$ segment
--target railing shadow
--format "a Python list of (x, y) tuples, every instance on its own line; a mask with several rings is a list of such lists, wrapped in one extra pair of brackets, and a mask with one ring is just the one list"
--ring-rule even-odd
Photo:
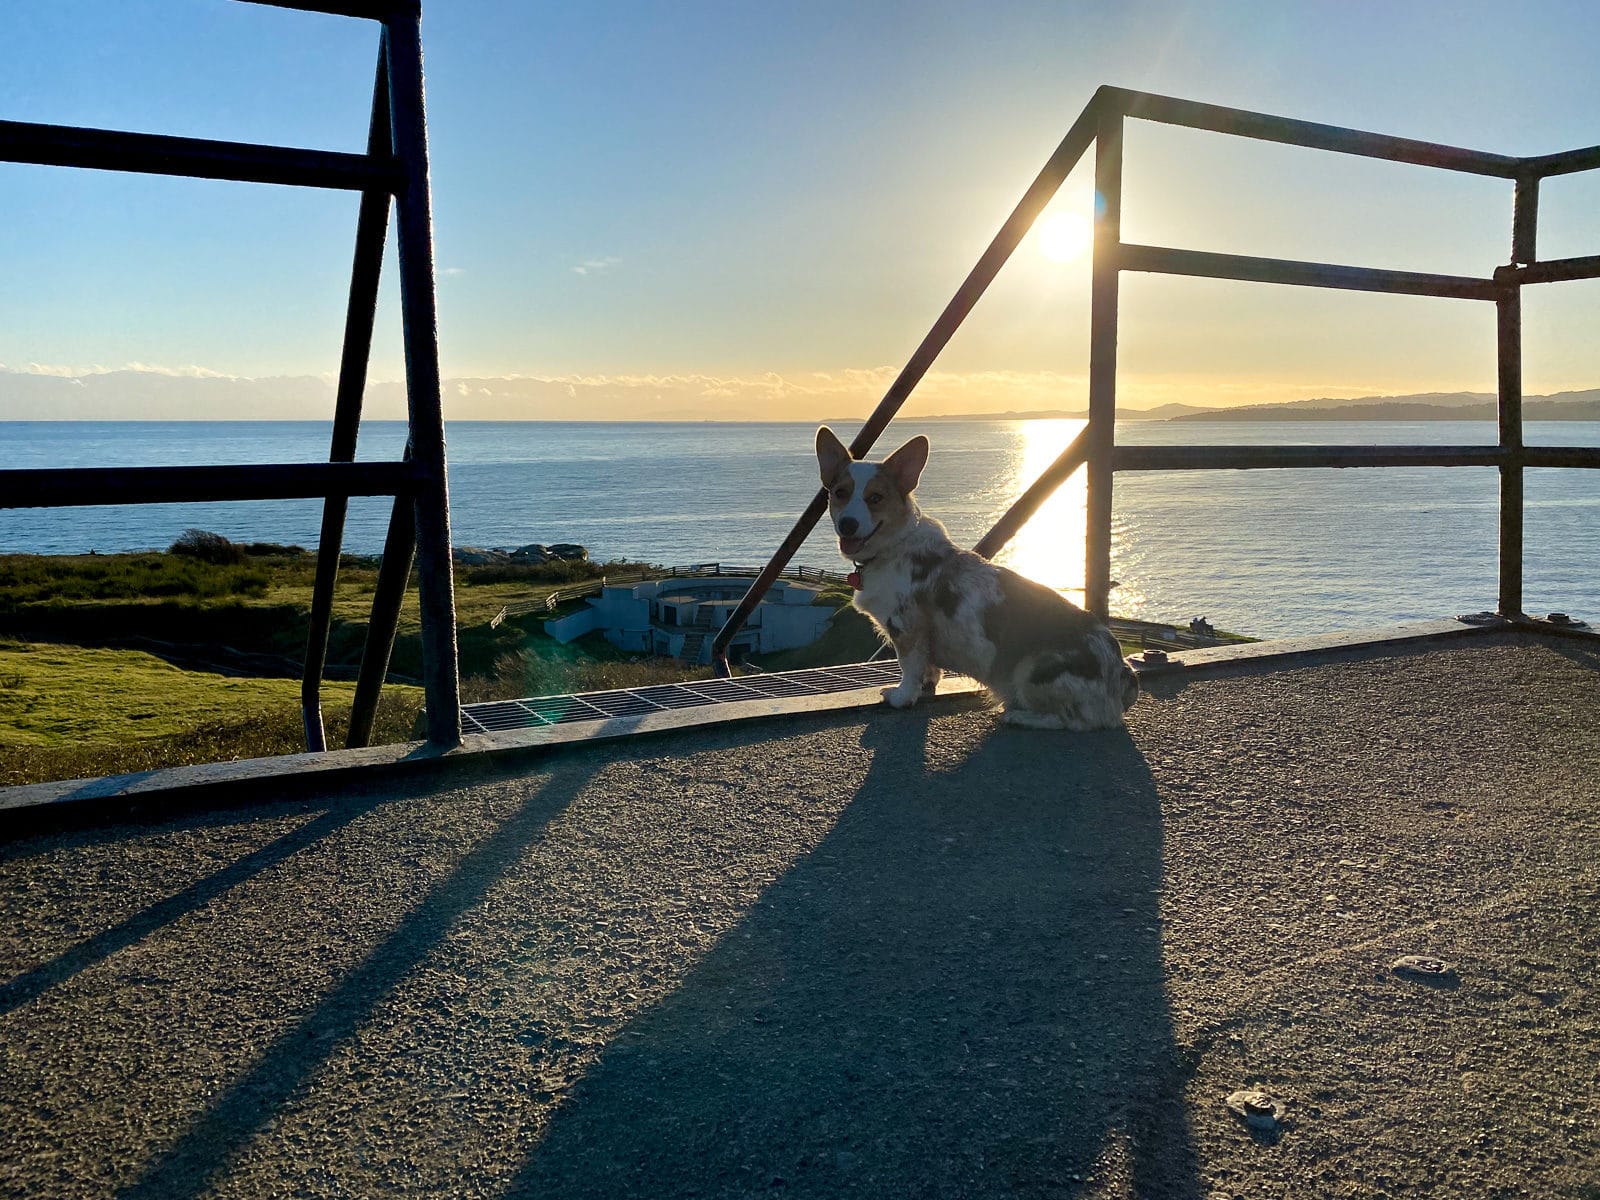
[(1164, 985), (1159, 915), (1163, 844), (1159, 798), (1142, 757), (1125, 732), (1055, 738), (998, 728), (962, 762), (929, 760), (929, 717), (919, 713), (874, 721), (864, 736), (874, 761), (854, 800), (822, 843), (773, 887), (665, 1002), (632, 1022), (562, 1105), (507, 1194), (514, 1197), (741, 1196), (772, 1192), (792, 1196), (1070, 1196), (1110, 1173), (1141, 1197), (1195, 1197), (1198, 1187)]
[[(228, 892), (340, 831), (383, 802), (376, 794), (338, 800), (326, 810), (267, 843), (235, 859), (226, 866), (154, 901), (122, 920), (70, 946), (52, 958), (0, 983), (0, 1017), (15, 1011), (84, 970), (151, 935), (163, 927), (210, 904)], [(113, 841), (140, 834), (138, 827), (122, 826), (61, 839), (70, 844)], [(225, 823), (238, 818), (235, 813), (184, 823), (188, 826)], [(249, 819), (258, 820), (267, 814), (254, 812)]]
[(137, 1180), (117, 1192), (119, 1197), (173, 1198), (205, 1195), (241, 1149), (271, 1121), (327, 1060), (354, 1037), (376, 1008), (428, 957), (458, 918), (476, 907), (504, 873), (569, 805), (591, 779), (591, 772), (583, 763), (567, 763), (458, 863), (454, 870), (403, 917), (393, 932), (309, 1011), (280, 1034), (244, 1075), (228, 1086), (173, 1144), (151, 1161)]

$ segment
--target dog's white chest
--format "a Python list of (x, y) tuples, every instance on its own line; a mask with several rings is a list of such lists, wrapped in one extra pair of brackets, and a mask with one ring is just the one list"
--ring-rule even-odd
[(854, 605), (885, 626), (901, 612), (910, 599), (912, 582), (909, 566), (897, 560), (889, 563), (876, 563), (862, 573), (861, 585), (853, 599)]

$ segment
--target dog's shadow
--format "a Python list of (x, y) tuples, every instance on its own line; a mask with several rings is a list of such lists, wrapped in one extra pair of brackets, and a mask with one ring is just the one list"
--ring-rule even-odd
[(983, 734), (959, 761), (930, 754), (928, 716), (919, 712), (877, 715), (863, 740), (874, 756), (865, 782), (820, 846), (776, 884), (664, 1003), (635, 1021), (567, 1098), (509, 1194), (521, 1197), (677, 1197), (681, 1195), (1073, 1195), (1109, 1172), (1142, 1198), (1199, 1195), (1163, 987), (1158, 891), (1163, 882), (1160, 806), (1143, 759), (1124, 732), (1068, 735), (1005, 730), (977, 711), (959, 715)]
[(1001, 729), (977, 711), (958, 714), (984, 732), (976, 744), (929, 754), (929, 715), (877, 714), (863, 740), (874, 756), (864, 783), (823, 842), (774, 886), (665, 1002), (635, 1021), (566, 1100), (509, 1193), (514, 1196), (1063, 1196), (1110, 1182), (1144, 1197), (1199, 1195), (1163, 989), (1158, 903), (1162, 869), (1160, 811), (1150, 774), (1126, 732), (1062, 736)]

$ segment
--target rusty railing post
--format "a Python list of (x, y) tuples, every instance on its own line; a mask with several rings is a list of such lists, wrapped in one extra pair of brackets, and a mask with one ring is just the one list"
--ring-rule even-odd
[[(367, 373), (390, 206), (390, 193), (374, 189), (363, 192), (359, 209), (343, 347), (329, 457), (330, 462), (354, 462)], [(301, 691), (303, 722), (308, 752), (326, 750), (326, 736), (322, 718), (320, 687), (325, 667), (331, 627), (332, 608), (348, 504), (346, 495), (329, 495), (324, 502)], [(391, 154), (388, 81), (386, 55), (379, 50), (367, 149), (368, 156)]]
[(1513, 207), (1513, 232), (1510, 263), (1515, 266), (1531, 264), (1537, 260), (1536, 247), (1539, 185), (1540, 181), (1538, 175), (1519, 175), (1515, 181)]
[(416, 542), (415, 518), (416, 507), (409, 497), (401, 495), (395, 498), (370, 610), (367, 640), (364, 647), (353, 698), (345, 748), (353, 749), (369, 746), (382, 687), (387, 675), (397, 631), (399, 616), (415, 556)]
[(1504, 616), (1517, 616), (1523, 612), (1523, 573), (1524, 459), (1523, 455), (1520, 285), (1507, 282), (1497, 303), (1498, 410), (1500, 447), (1506, 456), (1500, 467), (1499, 544), (1499, 613)]
[(411, 445), (418, 477), (415, 499), (416, 551), (429, 742), (440, 747), (460, 744), (462, 729), (451, 554), (449, 506), (440, 376), (419, 11), (412, 10), (387, 17), (383, 29), (390, 88), (392, 138), (402, 177), (396, 196), (397, 240)]
[(1100, 112), (1096, 136), (1093, 261), (1092, 268), (1085, 560), (1085, 609), (1103, 618), (1108, 614), (1111, 573), (1112, 512), (1115, 441), (1120, 229), (1124, 117), (1121, 109), (1108, 103)]
[(1524, 515), (1524, 449), (1522, 399), (1521, 279), (1517, 267), (1537, 261), (1536, 245), (1539, 178), (1536, 174), (1521, 174), (1515, 180), (1510, 268), (1495, 272), (1500, 289), (1496, 298), (1497, 332), (1497, 385), (1499, 440), (1504, 459), (1500, 466), (1499, 543), (1499, 589), (1498, 610), (1504, 617), (1523, 614)]

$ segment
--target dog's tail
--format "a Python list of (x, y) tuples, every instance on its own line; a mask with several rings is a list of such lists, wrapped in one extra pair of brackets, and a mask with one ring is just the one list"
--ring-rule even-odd
[(1130, 709), (1136, 701), (1140, 693), (1140, 689), (1137, 674), (1123, 662), (1121, 669), (1122, 673), (1121, 682), (1121, 698), (1123, 711)]

